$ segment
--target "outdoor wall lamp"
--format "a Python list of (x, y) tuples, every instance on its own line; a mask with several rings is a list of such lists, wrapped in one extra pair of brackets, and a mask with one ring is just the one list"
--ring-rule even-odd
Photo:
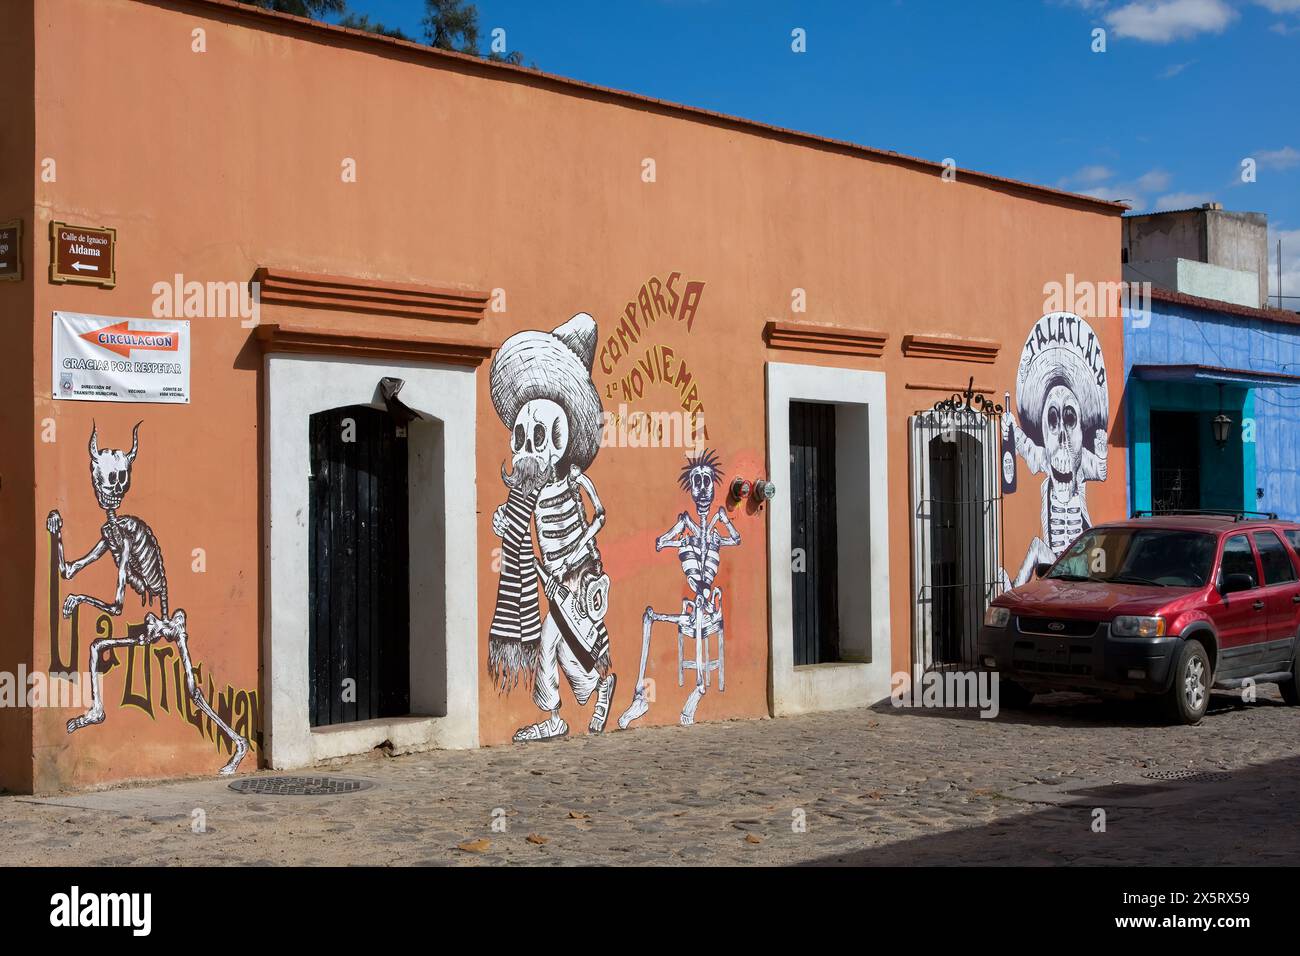
[(1218, 447), (1222, 449), (1228, 441), (1231, 433), (1231, 428), (1233, 423), (1231, 418), (1221, 412), (1212, 421), (1212, 426), (1214, 439)]
[(1222, 387), (1221, 383), (1218, 387), (1219, 403), (1219, 414), (1211, 421), (1213, 436), (1216, 444), (1220, 449), (1224, 448), (1230, 437), (1232, 424), (1232, 419), (1222, 411)]

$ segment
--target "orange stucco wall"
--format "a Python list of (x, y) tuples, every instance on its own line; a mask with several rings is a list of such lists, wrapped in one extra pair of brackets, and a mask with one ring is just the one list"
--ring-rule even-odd
[[(1119, 281), (1119, 219), (1112, 210), (984, 181), (949, 182), (916, 165), (679, 114), (663, 108), (203, 3), (126, 0), (41, 0), (35, 28), (36, 155), (58, 160), (57, 182), (36, 180), (32, 301), (34, 420), (54, 419), (59, 440), (44, 444), (31, 426), (13, 439), (35, 448), (35, 497), (14, 510), (30, 529), (17, 550), (36, 553), (32, 616), (36, 666), (49, 666), (47, 511), (60, 509), (70, 556), (93, 545), (102, 519), (88, 484), (86, 441), (94, 419), (104, 445), (129, 448), (132, 424), (143, 421), (133, 486), (123, 511), (146, 519), (164, 546), (173, 606), (187, 609), (193, 652), (218, 692), (260, 689), (261, 561), (260, 354), (238, 319), (193, 319), (191, 405), (135, 405), (50, 401), (51, 311), (149, 318), (157, 281), (246, 281), (258, 266), (449, 287), (505, 290), (506, 312), (489, 312), (483, 333), (493, 345), (520, 329), (550, 330), (580, 310), (593, 314), (604, 338), (648, 278), (704, 282), (693, 324), (661, 319), (610, 376), (597, 364), (593, 379), (603, 395), (655, 343), (690, 364), (710, 437), (728, 475), (766, 476), (764, 362), (775, 360), (882, 370), (888, 375), (890, 484), (890, 543), (894, 669), (906, 668), (911, 636), (906, 415), (944, 395), (905, 389), (904, 383), (991, 384), (996, 399), (1013, 388), (1021, 345), (1042, 309), (1046, 281)], [(589, 471), (609, 512), (599, 543), (612, 584), (608, 623), (619, 684), (613, 716), (632, 698), (644, 607), (678, 607), (685, 589), (676, 557), (653, 546), (688, 503), (676, 483), (681, 449), (603, 448)], [(45, 789), (136, 777), (213, 772), (217, 745), (155, 699), (153, 711), (121, 705), (124, 672), (110, 673), (107, 722), (68, 736), (63, 725), (72, 712), (48, 708), (34, 713), (35, 786)], [(766, 515), (741, 509), (732, 517), (744, 543), (724, 554), (719, 582), (727, 596), (727, 688), (701, 705), (700, 720), (766, 716), (768, 649)], [(479, 371), (478, 472), (481, 741), (498, 744), (538, 713), (525, 691), (499, 694), (486, 678), (487, 631), (496, 590), (490, 515), (505, 497), (499, 474), (509, 437), (491, 408), (485, 363)], [(47, 283), (50, 219), (118, 228), (118, 285), (112, 291)], [(761, 334), (768, 319), (790, 319), (889, 332), (881, 358), (769, 350)], [(994, 365), (904, 357), (899, 344), (906, 333), (981, 337), (1002, 343)], [(1021, 492), (1006, 503), (1006, 564), (1013, 574), (1039, 524), (1039, 482), (1021, 469)], [(660, 631), (651, 656), (660, 699), (644, 723), (674, 722), (689, 688), (677, 688), (674, 635)], [(1119, 383), (1110, 385), (1111, 478), (1087, 489), (1093, 520), (1119, 515), (1124, 503), (1124, 455), (1114, 435)], [(76, 590), (111, 595), (114, 571), (107, 560), (78, 576)], [(1121, 369), (1119, 320), (1095, 319), (1110, 370)], [(428, 323), (369, 315), (351, 325), (418, 334)], [(678, 409), (670, 388), (650, 387), (632, 410)], [(563, 687), (567, 719), (581, 733), (591, 706), (576, 707)], [(304, 316), (292, 309), (264, 307), (263, 322)], [(791, 316), (793, 289), (806, 290), (807, 313)], [(128, 593), (126, 621), (138, 622), (145, 612)], [(356, 182), (342, 180), (344, 160), (356, 160)], [(193, 52), (194, 29), (205, 30), (206, 52)], [(92, 81), (66, 64), (97, 64)], [(642, 181), (644, 159), (654, 159), (655, 182)], [(81, 616), (82, 649), (94, 619)], [(195, 549), (202, 549), (206, 570), (193, 570)], [(771, 476), (784, 494), (789, 475)]]

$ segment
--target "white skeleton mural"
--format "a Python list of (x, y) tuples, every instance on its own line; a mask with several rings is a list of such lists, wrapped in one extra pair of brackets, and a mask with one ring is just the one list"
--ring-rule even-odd
[(68, 733), (105, 721), (100, 657), (104, 650), (132, 645), (149, 646), (162, 639), (176, 644), (185, 671), (187, 691), (194, 706), (208, 716), (233, 744), (233, 754), (219, 773), (232, 775), (247, 752), (249, 743), (221, 719), (205, 698), (192, 670), (185, 613), (181, 608), (169, 616), (168, 589), (161, 547), (151, 528), (138, 517), (117, 513), (130, 487), (138, 446), (139, 423), (133, 428), (133, 442), (130, 452), (99, 448), (97, 429), (93, 424), (89, 445), (92, 486), (100, 508), (106, 513), (98, 541), (85, 556), (71, 562), (65, 561), (60, 512), (52, 510), (47, 519), (47, 530), (54, 536), (59, 572), (66, 581), (108, 554), (118, 569), (116, 592), (112, 603), (87, 594), (69, 594), (61, 607), (66, 619), (79, 604), (87, 604), (115, 617), (122, 615), (127, 588), (139, 595), (142, 605), (151, 606), (157, 598), (162, 617), (146, 612), (144, 632), (137, 637), (95, 640), (89, 648), (89, 667), (92, 678), (92, 704), (85, 714), (67, 721)]
[[(712, 671), (717, 670), (719, 693), (725, 690), (724, 627), (721, 590), (714, 584), (719, 568), (722, 548), (740, 545), (741, 538), (722, 506), (711, 519), (709, 515), (722, 474), (719, 458), (707, 449), (693, 458), (688, 457), (679, 479), (680, 487), (690, 495), (697, 520), (685, 512), (680, 514), (675, 525), (656, 540), (655, 550), (675, 548), (692, 597), (683, 598), (680, 614), (666, 614), (647, 607), (643, 616), (643, 641), (638, 679), (632, 703), (619, 718), (619, 728), (625, 729), (649, 710), (645, 678), (652, 628), (655, 622), (676, 624), (678, 636), (678, 686), (684, 684), (684, 670), (694, 670), (696, 683), (680, 715), (681, 725), (693, 725), (698, 704), (708, 688)], [(683, 644), (688, 639), (695, 640), (695, 661), (683, 660)], [(707, 651), (709, 636), (716, 636), (717, 657), (711, 660)]]
[(1042, 533), (1034, 538), (1012, 585), (1018, 587), (1029, 580), (1038, 564), (1053, 562), (1081, 532), (1091, 527), (1084, 484), (1107, 479), (1108, 390), (1102, 345), (1087, 321), (1071, 312), (1045, 314), (1032, 328), (1023, 350), (1017, 377), (1017, 423), (1008, 409), (1002, 417), (1003, 440), (1014, 436), (1016, 452), (1033, 474), (1043, 474), (1041, 519)]
[[(591, 376), (597, 340), (597, 325), (590, 315), (580, 312), (552, 332), (524, 331), (507, 338), (494, 358), (488, 375), (494, 407), (511, 434), (511, 469), (501, 468), (508, 499), (493, 513), (493, 529), (502, 539), (500, 577), (489, 637), (489, 669), (494, 685), (507, 692), (521, 681), (531, 685), (533, 701), (546, 717), (515, 732), (514, 741), (544, 741), (566, 737), (570, 727), (560, 715), (560, 675), (562, 671), (579, 705), (597, 696), (587, 731), (603, 732), (617, 679), (610, 668), (608, 635), (604, 624), (610, 587), (595, 540), (607, 517), (594, 485), (586, 473), (599, 449), (603, 423), (603, 408)], [(538, 592), (539, 577), (549, 610), (543, 620)]]

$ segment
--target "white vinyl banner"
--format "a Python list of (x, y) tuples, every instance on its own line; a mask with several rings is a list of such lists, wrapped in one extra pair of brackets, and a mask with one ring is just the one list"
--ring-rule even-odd
[(56, 311), (53, 316), (53, 398), (70, 400), (165, 403), (188, 403), (190, 399), (190, 322), (183, 320), (166, 320), (111, 317)]

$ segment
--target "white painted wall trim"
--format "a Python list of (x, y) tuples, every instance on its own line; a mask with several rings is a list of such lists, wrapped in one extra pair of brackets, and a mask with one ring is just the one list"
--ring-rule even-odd
[[(332, 757), (366, 752), (389, 740), (395, 752), (478, 746), (478, 669), (476, 477), (475, 443), (476, 397), (475, 369), (455, 366), (271, 353), (265, 357), (264, 452), (265, 517), (263, 662), (264, 744), (270, 767), (284, 769), (307, 766)], [(376, 384), (383, 375), (405, 379), (401, 400), (434, 421), (413, 424), (410, 431), (411, 701), (417, 715), (311, 729), (308, 711), (308, 533), (309, 417), (316, 412), (353, 404), (376, 405)]]
[[(871, 705), (889, 696), (892, 671), (891, 650), (888, 526), (886, 396), (885, 373), (828, 367), (770, 363), (766, 365), (768, 472), (779, 491), (769, 506), (769, 576), (770, 700), (773, 716)], [(868, 484), (860, 488), (837, 487), (837, 495), (868, 495), (868, 548), (864, 551), (868, 563), (855, 576), (870, 593), (868, 634), (849, 634), (847, 644), (870, 647), (869, 662), (835, 663), (795, 667), (793, 648), (789, 411), (792, 400), (852, 406), (855, 413), (837, 423), (837, 455), (866, 449)], [(841, 588), (847, 570), (841, 567)]]

